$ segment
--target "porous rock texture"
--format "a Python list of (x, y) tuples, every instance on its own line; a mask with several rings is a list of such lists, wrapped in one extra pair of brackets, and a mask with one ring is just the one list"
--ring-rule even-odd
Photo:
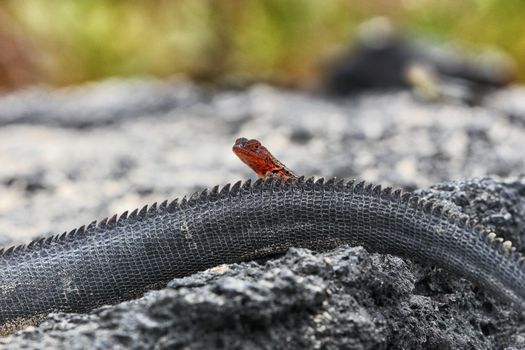
[[(519, 102), (525, 93), (519, 86), (496, 92), (481, 106), (469, 107), (453, 101), (430, 103), (416, 100), (409, 92), (374, 92), (341, 99), (330, 99), (258, 85), (243, 91), (215, 91), (185, 84), (142, 80), (115, 80), (58, 92), (42, 88), (0, 96), (0, 245), (23, 243), (36, 236), (58, 233), (106, 216), (208, 187), (255, 176), (229, 151), (236, 137), (259, 138), (277, 157), (299, 174), (350, 177), (417, 190), (424, 198), (436, 198), (486, 224), (525, 252), (525, 178), (520, 176), (525, 170), (525, 107)], [(293, 248), (282, 257), (217, 267), (171, 282), (166, 289), (149, 292), (142, 298), (95, 310), (88, 314), (51, 314), (39, 327), (30, 327), (0, 340), (1, 348), (109, 349), (180, 348), (270, 349), (274, 348), (373, 349), (525, 349), (525, 318), (512, 308), (484, 292), (483, 288), (435, 267), (388, 255), (372, 254), (362, 248), (345, 246), (325, 253)]]

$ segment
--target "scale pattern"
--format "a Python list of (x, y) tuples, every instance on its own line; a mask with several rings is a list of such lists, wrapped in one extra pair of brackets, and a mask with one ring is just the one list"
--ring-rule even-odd
[(297, 180), (268, 179), (216, 187), (170, 203), (166, 202), (103, 220), (61, 235), (35, 241), (26, 246), (13, 247), (0, 252), (0, 331), (4, 334), (27, 324), (36, 323), (51, 311), (84, 312), (101, 305), (115, 303), (142, 295), (147, 290), (161, 287), (173, 278), (185, 276), (224, 263), (239, 262), (281, 253), (293, 246), (321, 250), (344, 244), (361, 245), (372, 251), (394, 254), (437, 265), (465, 277), (525, 310), (525, 260), (511, 245), (465, 217), (450, 214), (437, 202), (425, 201), (409, 193), (360, 182), (339, 180), (305, 179), (301, 177)]

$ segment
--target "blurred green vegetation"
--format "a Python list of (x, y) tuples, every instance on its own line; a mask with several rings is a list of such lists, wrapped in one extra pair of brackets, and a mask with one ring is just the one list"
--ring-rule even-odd
[(113, 76), (125, 76), (143, 74), (163, 77), (179, 75), (199, 81), (214, 82), (228, 80), (252, 81), (259, 80), (290, 86), (305, 86), (314, 81), (320, 67), (337, 52), (347, 47), (353, 36), (353, 29), (362, 21), (376, 15), (387, 16), (408, 32), (438, 40), (452, 40), (475, 47), (494, 47), (504, 49), (517, 61), (519, 79), (525, 82), (525, 0), (497, 0), (325, 0), (134, 0), (130, 1), (106, 0), (45, 1), (37, 0), (4, 0), (0, 5), (0, 86), (13, 87), (38, 82), (66, 85)]

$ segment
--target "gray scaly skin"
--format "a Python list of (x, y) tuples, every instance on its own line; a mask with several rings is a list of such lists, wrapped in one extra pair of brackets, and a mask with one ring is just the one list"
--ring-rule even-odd
[(104, 304), (111, 304), (142, 295), (147, 290), (164, 286), (171, 279), (184, 276), (221, 264), (239, 262), (281, 253), (293, 246), (321, 250), (344, 244), (362, 245), (372, 251), (394, 254), (434, 264), (461, 275), (525, 310), (525, 260), (508, 243), (498, 239), (483, 227), (475, 225), (467, 218), (449, 214), (438, 202), (420, 200), (412, 194), (368, 184), (332, 180), (326, 181), (300, 178), (286, 181), (275, 179), (242, 182), (193, 195), (190, 199), (156, 205), (83, 227), (66, 234), (32, 242), (27, 246), (14, 247), (0, 253), (0, 331), (5, 334), (24, 325), (36, 323), (51, 311), (84, 312)]

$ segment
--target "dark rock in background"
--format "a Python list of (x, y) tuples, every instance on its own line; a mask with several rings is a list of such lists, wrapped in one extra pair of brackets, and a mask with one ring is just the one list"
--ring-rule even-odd
[(326, 70), (322, 89), (331, 95), (342, 96), (359, 92), (380, 89), (413, 89), (427, 99), (437, 99), (442, 97), (459, 99), (470, 104), (479, 104), (489, 91), (509, 85), (515, 78), (515, 64), (509, 56), (502, 52), (494, 50), (485, 50), (472, 55), (449, 43), (440, 44), (414, 39), (405, 34), (385, 17), (376, 17), (361, 24), (357, 31), (356, 41), (348, 51), (332, 63)]
[[(419, 191), (420, 196), (444, 200), (451, 209), (465, 212), (525, 250), (525, 179), (519, 175), (524, 172), (525, 125), (501, 108), (506, 98), (518, 102), (518, 89), (500, 90), (487, 106), (472, 108), (457, 102), (423, 103), (406, 92), (374, 93), (334, 100), (258, 86), (244, 91), (204, 91), (190, 85), (136, 81), (112, 81), (75, 89), (75, 93), (39, 91), (0, 98), (0, 236), (19, 244), (35, 236), (56, 233), (129, 209), (254, 175), (231, 153), (231, 144), (240, 136), (261, 139), (277, 157), (299, 174), (350, 177), (412, 189), (431, 188)], [(148, 293), (145, 297), (85, 314), (51, 314), (45, 322), (0, 340), (3, 348), (125, 349), (160, 348), (242, 348), (459, 349), (525, 348), (525, 319), (510, 306), (502, 303), (479, 287), (439, 269), (388, 255), (372, 254), (359, 247), (343, 247), (324, 253), (292, 248), (284, 257), (217, 267), (173, 282), (165, 289)], [(525, 114), (519, 102), (513, 103), (513, 115)], [(104, 96), (103, 103), (92, 105), (89, 96)]]

